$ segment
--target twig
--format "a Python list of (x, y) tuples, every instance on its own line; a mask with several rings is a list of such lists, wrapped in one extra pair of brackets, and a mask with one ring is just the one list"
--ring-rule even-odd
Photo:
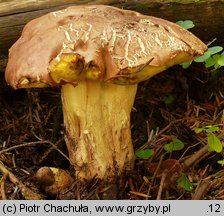
[(45, 198), (41, 195), (35, 192), (22, 183), (15, 175), (6, 168), (2, 162), (0, 162), (0, 172), (4, 175), (2, 176), (7, 175), (8, 175), (9, 180), (14, 184), (20, 189), (23, 196), (26, 200), (41, 200)]
[(167, 130), (174, 124), (180, 122), (184, 120), (184, 118), (180, 119), (178, 119), (171, 122), (161, 130), (152, 137), (151, 138), (150, 140), (149, 140), (138, 149), (143, 149), (149, 146), (150, 142), (151, 143), (155, 140), (162, 134)]
[(150, 196), (146, 194), (135, 191), (129, 191), (130, 193), (131, 194), (145, 198), (148, 198), (146, 199), (150, 198)]
[(159, 188), (157, 196), (157, 200), (161, 200), (162, 194), (162, 193), (164, 186), (165, 180), (168, 173), (168, 172), (169, 171), (165, 170), (162, 175), (162, 178), (161, 179)]
[(205, 145), (203, 148), (198, 151), (182, 162), (183, 170), (184, 171), (189, 169), (189, 167), (190, 167), (197, 162), (203, 158), (205, 158), (203, 157), (207, 154), (209, 154), (208, 149), (208, 145)]
[(47, 149), (41, 157), (38, 162), (38, 164), (41, 164), (49, 155), (55, 148), (56, 147), (60, 144), (63, 139), (61, 139), (57, 141), (54, 145), (54, 146), (49, 147), (49, 149)]
[(55, 147), (55, 144), (49, 141), (37, 141), (33, 142), (25, 143), (10, 147), (6, 149), (4, 149), (0, 151), (0, 155), (6, 152), (17, 149), (17, 148), (21, 148), (23, 147), (35, 145), (42, 144), (49, 144), (55, 149), (64, 157), (71, 163), (70, 159), (59, 149), (58, 149), (56, 145)]
[(155, 171), (151, 180), (151, 182), (148, 189), (147, 195), (150, 195), (151, 189), (155, 179), (158, 171), (164, 158), (164, 154), (162, 155), (161, 156)]
[(211, 186), (211, 183), (209, 179), (203, 179), (205, 180), (201, 180), (201, 181), (196, 189), (196, 190), (192, 197), (192, 200), (199, 200), (203, 199), (204, 195), (207, 193)]
[(7, 200), (6, 194), (5, 191), (5, 182), (8, 176), (8, 173), (3, 174), (3, 177), (1, 179), (0, 184), (1, 190), (1, 194), (2, 200)]

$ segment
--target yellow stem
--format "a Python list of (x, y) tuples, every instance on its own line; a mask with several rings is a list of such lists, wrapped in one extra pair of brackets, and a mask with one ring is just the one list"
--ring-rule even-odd
[(76, 171), (77, 177), (81, 179), (91, 179), (94, 177), (108, 181), (110, 181), (116, 177), (126, 173), (132, 170), (134, 161), (133, 147), (132, 145), (130, 123), (130, 114), (133, 104), (137, 88), (137, 85), (124, 86), (112, 84), (107, 84), (102, 82), (90, 80), (84, 80), (75, 87), (70, 84), (62, 85), (62, 97), (64, 118), (65, 130), (66, 128), (65, 136), (70, 159), (71, 160)]

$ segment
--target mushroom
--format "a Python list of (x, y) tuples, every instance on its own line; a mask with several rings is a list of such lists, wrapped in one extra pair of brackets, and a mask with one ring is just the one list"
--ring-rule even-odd
[(65, 138), (70, 160), (74, 167), (77, 178), (81, 180), (95, 178), (107, 181), (112, 181), (118, 177), (127, 174), (133, 169), (134, 161), (134, 154), (131, 136), (130, 121), (130, 115), (139, 82), (146, 80), (170, 67), (193, 59), (203, 54), (207, 49), (206, 45), (191, 33), (175, 24), (159, 18), (143, 15), (136, 12), (103, 5), (80, 5), (50, 13), (29, 22), (24, 28), (21, 36), (15, 44), (10, 48), (8, 62), (5, 75), (6, 81), (15, 88), (40, 88), (50, 86), (61, 86), (65, 132)]
[(51, 196), (54, 197), (59, 194), (64, 190), (68, 188), (71, 184), (72, 183), (72, 179), (69, 172), (62, 169), (60, 169), (52, 167), (41, 167), (36, 173), (35, 178), (38, 183), (39, 183), (41, 188), (47, 193)]

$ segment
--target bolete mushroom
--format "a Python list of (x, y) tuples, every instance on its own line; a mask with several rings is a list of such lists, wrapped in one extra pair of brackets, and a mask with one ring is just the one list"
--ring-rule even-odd
[(15, 44), (10, 48), (8, 62), (5, 75), (7, 82), (15, 88), (40, 88), (48, 86), (61, 86), (65, 132), (65, 137), (70, 159), (79, 179), (89, 179), (96, 178), (109, 181), (132, 170), (134, 162), (134, 157), (130, 125), (130, 114), (135, 97), (138, 83), (147, 79), (172, 66), (195, 58), (203, 54), (208, 47), (191, 33), (175, 24), (165, 20), (140, 14), (136, 12), (103, 5), (81, 5), (50, 13), (31, 21), (25, 26), (21, 36)]

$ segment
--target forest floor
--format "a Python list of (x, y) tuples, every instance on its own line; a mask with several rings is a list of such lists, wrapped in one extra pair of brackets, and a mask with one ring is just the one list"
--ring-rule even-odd
[[(198, 64), (194, 64), (189, 69), (185, 70), (178, 66), (172, 68), (154, 77), (148, 81), (140, 83), (131, 116), (132, 122), (132, 133), (135, 152), (139, 149), (153, 149), (154, 154), (146, 159), (136, 158), (134, 172), (129, 176), (127, 176), (121, 191), (117, 197), (116, 187), (110, 187), (104, 188), (93, 181), (83, 186), (74, 180), (73, 186), (64, 193), (59, 194), (55, 197), (51, 197), (43, 192), (40, 185), (35, 181), (35, 173), (42, 166), (58, 167), (63, 169), (72, 170), (66, 157), (67, 153), (63, 135), (63, 118), (61, 108), (60, 89), (51, 89), (13, 90), (5, 85), (1, 85), (0, 101), (0, 164), (9, 170), (19, 182), (13, 182), (1, 169), (0, 176), (0, 199), (24, 199), (24, 193), (21, 193), (21, 185), (34, 191), (48, 199), (169, 199), (224, 199), (224, 168), (217, 162), (223, 159), (223, 153), (217, 153), (208, 151), (207, 133), (203, 131), (199, 133), (195, 133), (195, 128), (209, 127), (217, 125), (219, 130), (214, 133), (222, 143), (224, 139), (223, 115), (224, 103), (223, 97), (224, 93), (224, 77), (220, 71), (209, 73), (205, 68)], [(168, 152), (164, 150), (164, 145), (171, 142), (175, 138), (183, 142), (184, 147), (177, 151)], [(4, 83), (3, 73), (1, 73), (1, 83)]]

